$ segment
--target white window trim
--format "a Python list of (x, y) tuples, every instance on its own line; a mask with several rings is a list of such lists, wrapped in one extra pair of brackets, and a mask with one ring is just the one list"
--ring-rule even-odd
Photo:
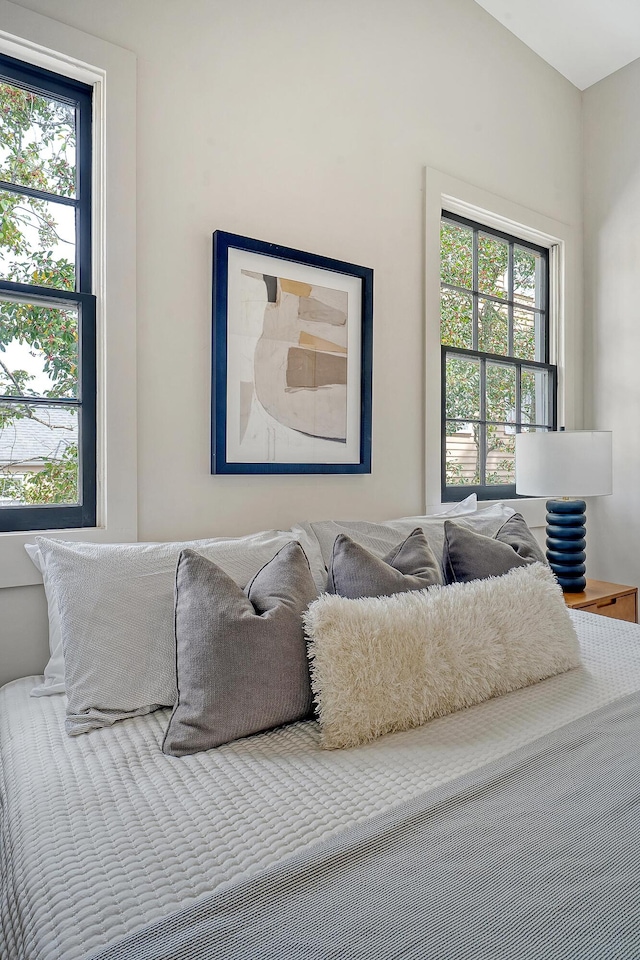
[[(440, 225), (442, 208), (545, 247), (549, 248), (549, 268), (552, 296), (550, 306), (550, 361), (558, 366), (558, 424), (575, 430), (583, 426), (583, 333), (580, 320), (581, 288), (581, 234), (573, 225), (565, 224), (427, 166), (425, 170), (425, 407), (425, 509), (428, 514), (447, 504), (441, 505), (441, 362), (440, 339)], [(544, 499), (518, 499), (510, 502), (532, 526), (544, 525)]]
[[(137, 536), (136, 332), (136, 61), (133, 53), (4, 0), (0, 0), (0, 52), (93, 85), (94, 91), (93, 144), (94, 163), (92, 233), (97, 334), (97, 513), (98, 519), (96, 528), (41, 531), (44, 536), (95, 542), (134, 541)], [(0, 588), (40, 583), (42, 579), (24, 551), (24, 543), (32, 542), (39, 531), (0, 534)]]

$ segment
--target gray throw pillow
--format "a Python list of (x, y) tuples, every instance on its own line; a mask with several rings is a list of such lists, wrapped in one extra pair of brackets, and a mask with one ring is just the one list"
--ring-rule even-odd
[(364, 597), (386, 596), (414, 590), (420, 590), (432, 585), (442, 583), (440, 566), (421, 529), (417, 528), (381, 559), (343, 533), (336, 537), (329, 567), (326, 592), (347, 598), (356, 599)]
[(175, 756), (191, 754), (304, 717), (310, 713), (312, 701), (302, 614), (318, 595), (305, 553), (296, 541), (286, 544), (253, 578), (244, 591), (217, 565), (189, 548), (181, 552), (176, 570), (175, 625), (178, 697), (163, 741), (163, 752)]
[(545, 555), (532, 532), (521, 514), (515, 512), (500, 528), (494, 536), (496, 540), (509, 544), (521, 558), (535, 562), (547, 563)]
[(513, 568), (540, 562), (546, 563), (544, 556), (533, 535), (520, 514), (514, 514), (502, 526), (492, 538), (473, 532), (466, 527), (453, 521), (445, 521), (444, 527), (445, 533), (443, 556), (443, 566), (446, 583), (465, 582), (503, 575)]

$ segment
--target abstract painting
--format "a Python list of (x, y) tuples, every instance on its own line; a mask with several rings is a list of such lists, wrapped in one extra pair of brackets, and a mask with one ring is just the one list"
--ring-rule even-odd
[(212, 414), (212, 473), (241, 473), (370, 472), (371, 430), (372, 275), (370, 269), (218, 231), (214, 232)]

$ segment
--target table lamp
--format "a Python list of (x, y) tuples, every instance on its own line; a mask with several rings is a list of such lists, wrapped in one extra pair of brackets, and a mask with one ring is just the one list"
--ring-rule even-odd
[(548, 562), (564, 592), (582, 592), (586, 586), (586, 504), (584, 500), (572, 498), (606, 495), (612, 494), (612, 433), (608, 431), (561, 431), (520, 432), (516, 437), (516, 492), (520, 495), (554, 497), (547, 501), (546, 554)]

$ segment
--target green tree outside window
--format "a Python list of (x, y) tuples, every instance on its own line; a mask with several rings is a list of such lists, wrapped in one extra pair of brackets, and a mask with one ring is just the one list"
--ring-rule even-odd
[[(70, 308), (4, 297), (0, 297), (0, 398), (22, 397), (23, 403), (0, 402), (0, 434), (4, 439), (3, 450), (11, 450), (11, 438), (20, 436), (21, 425), (28, 421), (40, 427), (39, 437), (51, 430), (51, 439), (37, 455), (37, 469), (22, 461), (3, 460), (0, 466), (0, 500), (26, 504), (52, 504), (73, 503), (78, 501), (78, 448), (75, 410), (67, 408), (67, 417), (52, 418), (46, 405), (29, 403), (28, 397), (59, 399), (76, 397), (78, 379), (78, 322), (76, 312)], [(76, 196), (76, 135), (74, 107), (5, 82), (0, 82), (0, 181), (63, 198)], [(63, 290), (75, 289), (75, 238), (66, 239), (59, 225), (72, 208), (50, 199), (0, 188), (0, 276), (5, 280)], [(17, 347), (27, 351), (41, 377), (13, 362)]]
[[(543, 252), (511, 237), (496, 234), (481, 225), (443, 215), (441, 229), (441, 344), (456, 350), (446, 352), (444, 425), (445, 438), (445, 486), (484, 487), (515, 484), (515, 431), (550, 426), (553, 405), (548, 401), (552, 367), (546, 363), (545, 347), (548, 330), (545, 291), (547, 260)], [(531, 366), (516, 361), (531, 361)]]

